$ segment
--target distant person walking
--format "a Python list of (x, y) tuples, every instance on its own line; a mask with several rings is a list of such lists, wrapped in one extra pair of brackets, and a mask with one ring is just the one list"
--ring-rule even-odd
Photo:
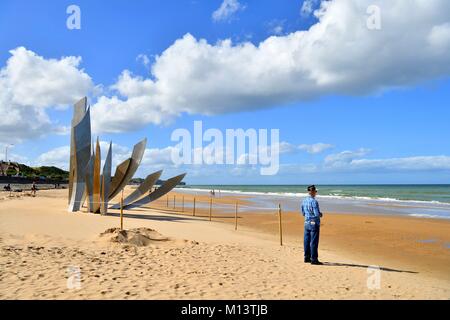
[(36, 188), (36, 184), (34, 181), (31, 188), (32, 195), (35, 196), (36, 196), (37, 186)]
[(320, 211), (318, 202), (315, 198), (317, 191), (315, 185), (310, 185), (307, 189), (309, 196), (303, 200), (301, 208), (303, 216), (305, 217), (304, 232), (304, 263), (310, 263), (314, 265), (319, 265), (323, 264), (318, 260), (318, 251), (320, 228), (320, 218), (322, 217), (322, 213)]

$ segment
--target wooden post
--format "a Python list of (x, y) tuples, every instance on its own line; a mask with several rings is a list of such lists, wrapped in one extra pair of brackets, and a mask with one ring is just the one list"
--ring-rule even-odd
[(195, 216), (196, 204), (196, 199), (194, 195), (193, 204), (193, 216)]
[(175, 211), (176, 205), (176, 197), (174, 194), (173, 199), (173, 208)]
[(281, 206), (282, 205), (278, 204), (278, 208), (279, 224), (279, 231), (280, 243), (281, 247), (283, 245), (282, 236), (282, 223), (281, 210)]
[(238, 206), (238, 201), (236, 201), (235, 206), (235, 230), (237, 230), (237, 222)]
[(169, 197), (167, 194), (167, 199), (166, 197), (167, 202), (166, 205), (168, 209), (169, 206)]
[(210, 199), (209, 217), (209, 221), (213, 220), (212, 219), (212, 196)]
[(182, 212), (184, 212), (184, 196), (182, 196)]
[(123, 230), (123, 189), (122, 192), (120, 203), (120, 229)]

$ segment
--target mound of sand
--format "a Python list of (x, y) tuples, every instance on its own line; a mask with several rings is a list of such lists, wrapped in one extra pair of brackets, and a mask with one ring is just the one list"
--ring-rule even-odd
[(163, 242), (171, 240), (156, 231), (152, 229), (146, 228), (137, 228), (126, 230), (120, 230), (120, 228), (111, 228), (100, 234), (100, 238), (110, 242), (130, 245), (139, 246), (147, 246), (159, 242)]

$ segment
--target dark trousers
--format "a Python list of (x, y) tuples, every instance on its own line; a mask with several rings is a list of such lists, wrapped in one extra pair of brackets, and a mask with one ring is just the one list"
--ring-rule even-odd
[(318, 249), (319, 241), (320, 227), (317, 223), (315, 224), (305, 223), (304, 234), (304, 255), (305, 259), (310, 259), (313, 261), (317, 261), (318, 259)]

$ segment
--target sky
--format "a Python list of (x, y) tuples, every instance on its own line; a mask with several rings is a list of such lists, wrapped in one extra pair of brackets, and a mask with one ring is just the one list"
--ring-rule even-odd
[[(148, 143), (142, 164), (136, 176), (142, 177), (164, 168), (163, 179), (187, 171), (186, 182), (192, 184), (320, 184), (450, 183), (450, 2), (446, 0), (421, 1), (381, 0), (304, 0), (236, 0), (98, 1), (6, 0), (0, 3), (0, 159), (8, 148), (8, 159), (33, 166), (53, 165), (67, 169), (69, 160), (70, 124), (74, 103), (86, 95), (90, 104), (93, 138), (99, 137), (105, 155), (109, 141), (113, 141), (113, 164), (116, 165), (130, 156), (134, 144), (147, 136)], [(250, 163), (251, 151), (246, 154), (248, 162), (187, 164), (173, 163), (173, 153), (178, 147), (171, 137), (175, 129), (186, 129), (193, 134), (194, 121), (202, 121), (203, 129), (217, 129), (225, 135), (226, 129), (279, 130), (278, 152), (279, 164), (275, 174), (263, 175), (260, 170), (263, 165)], [(202, 146), (207, 148), (210, 142), (204, 141)]]

